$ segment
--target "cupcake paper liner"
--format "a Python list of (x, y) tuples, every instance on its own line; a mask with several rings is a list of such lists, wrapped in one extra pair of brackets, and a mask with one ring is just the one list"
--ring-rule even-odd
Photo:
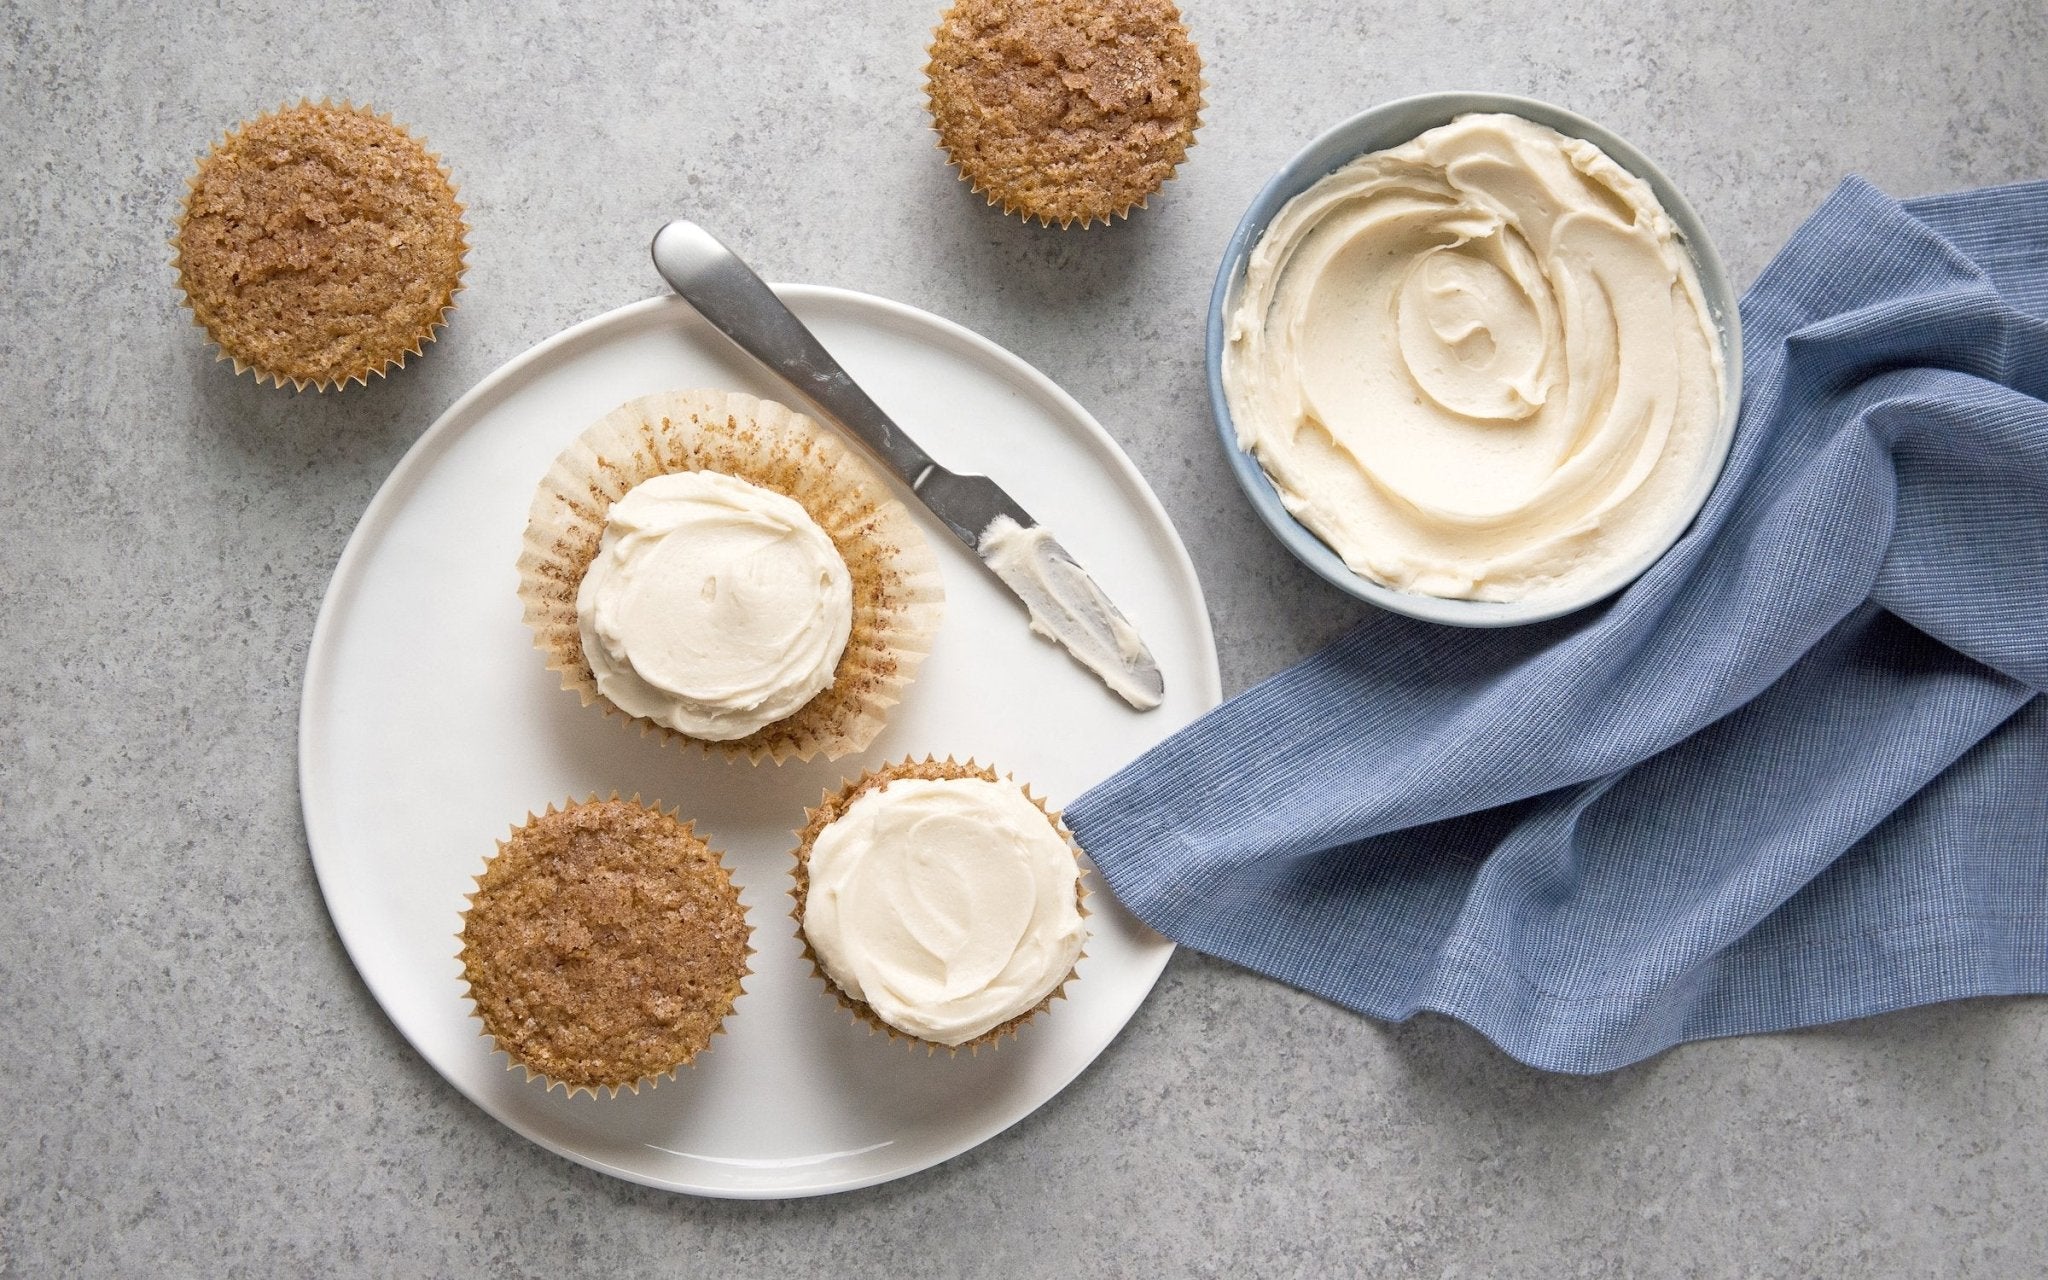
[[(712, 856), (721, 885), (732, 893), (747, 935), (735, 988), (706, 1043), (666, 1069), (615, 1082), (576, 1082), (555, 1077), (523, 1060), (516, 1045), (499, 1039), (491, 1030), (470, 978), (467, 930), (469, 915), (492, 863), (505, 852), (512, 838), (543, 819), (588, 805), (621, 800), (615, 790), (606, 798), (592, 793), (581, 803), (571, 798), (559, 809), (551, 802), (540, 816), (528, 811), (524, 823), (513, 826), (507, 839), (498, 842), (496, 850), (485, 859), (485, 869), (472, 879), (478, 888), (465, 896), (464, 927), (454, 935), (459, 944), (455, 957), (464, 965), (461, 981), (473, 1015), (484, 1026), (480, 1034), (491, 1043), (494, 1052), (507, 1056), (507, 1070), (524, 1070), (526, 1082), (541, 1080), (548, 1093), (559, 1087), (572, 1099), (581, 1094), (614, 1098), (622, 1091), (637, 1094), (643, 1085), (650, 1089), (676, 1077), (682, 1067), (695, 1067), (696, 1059), (709, 1050), (717, 1037), (726, 1034), (726, 1023), (733, 1014), (739, 996), (746, 994), (743, 982), (754, 973), (748, 960), (758, 953), (751, 944), (752, 930), (722, 853), (696, 834), (694, 821), (679, 823), (678, 834), (703, 846)], [(637, 792), (628, 802), (674, 822), (679, 818), (679, 808), (663, 809), (659, 801), (643, 804)]]
[[(1078, 221), (1083, 231), (1097, 224), (1107, 227), (1119, 220), (1128, 220), (1133, 210), (1149, 208), (1149, 199), (1175, 178), (1183, 159), (1172, 166), (1154, 189), (1143, 196), (1101, 214), (1085, 213), (1078, 215), (1057, 216), (1033, 210), (1020, 201), (998, 195), (970, 175), (967, 168), (946, 144), (942, 134), (933, 145), (946, 156), (947, 164), (955, 170), (957, 179), (968, 184), (972, 193), (983, 196), (986, 205), (999, 207), (1005, 216), (1016, 216), (1027, 223), (1035, 219), (1042, 228), (1056, 225), (1063, 231)], [(1200, 112), (1208, 106), (1205, 96), (1198, 98), (1194, 128), (1197, 132), (1202, 122)], [(1200, 140), (1192, 135), (1187, 145), (1190, 151)], [(1200, 89), (1205, 91), (1209, 84), (1205, 76), (1200, 82)], [(927, 82), (927, 96), (929, 100), (930, 86)]]
[[(555, 460), (534, 497), (518, 566), (524, 615), (550, 670), (560, 673), (563, 688), (650, 733), (753, 762), (836, 758), (862, 750), (874, 740), (929, 651), (943, 612), (943, 584), (937, 559), (909, 512), (890, 495), (879, 475), (825, 427), (781, 404), (736, 392), (693, 390), (655, 394), (630, 401), (588, 428)], [(623, 711), (602, 695), (584, 655), (576, 608), (577, 590), (599, 547), (609, 507), (637, 484), (659, 475), (698, 469), (726, 473), (797, 501), (832, 540), (852, 576), (854, 611), (851, 633), (831, 685), (791, 715), (734, 741), (708, 742)]]
[[(173, 253), (170, 265), (176, 273), (180, 302), (216, 350), (216, 361), (231, 361), (235, 374), (252, 373), (259, 384), (268, 383), (281, 388), (289, 383), (294, 390), (342, 391), (351, 383), (368, 384), (370, 376), (386, 377), (391, 369), (404, 367), (408, 358), (423, 356), (425, 347), (434, 342), (457, 306), (455, 295), (461, 291), (470, 249), (465, 211), (450, 171), (442, 158), (391, 116), (343, 99), (339, 104), (326, 97), (316, 103), (307, 98), (241, 122), (229, 129), (201, 161), (199, 170), (189, 177), (169, 244)], [(216, 325), (216, 311), (232, 310), (232, 299), (216, 303), (195, 285), (187, 258), (184, 237), (207, 164), (233, 145), (244, 132), (289, 111), (318, 107), (382, 123), (418, 146), (445, 182), (457, 222), (456, 267), (436, 311), (410, 339), (395, 350), (370, 354), (361, 367), (330, 375), (302, 376), (268, 367), (253, 351), (236, 350)]]
[(818, 807), (806, 810), (807, 825), (795, 833), (791, 920), (796, 922), (796, 937), (815, 976), (843, 1009), (872, 1033), (878, 1031), (914, 1050), (922, 1046), (929, 1055), (943, 1049), (951, 1056), (964, 1049), (973, 1055), (983, 1047), (996, 1047), (1003, 1038), (1016, 1035), (1056, 1000), (1065, 999), (1067, 987), (1078, 979), (1078, 963), (1087, 957), (1085, 945), (1065, 977), (1034, 1007), (956, 1046), (943, 1045), (908, 1033), (886, 1022), (865, 1002), (852, 997), (835, 983), (812, 947), (803, 927), (809, 882), (808, 861), (813, 842), (826, 827), (839, 818), (860, 795), (900, 779), (940, 780), (973, 778), (991, 782), (1012, 782), (1037, 807), (1076, 856), (1076, 905), (1082, 918), (1088, 918), (1087, 867), (1079, 861), (1079, 848), (1057, 811), (1048, 809), (1043, 799), (1008, 774), (999, 775), (992, 765), (979, 765), (971, 758), (963, 764), (950, 755), (943, 762), (928, 754), (921, 762), (912, 757), (865, 772), (835, 792), (824, 792)]

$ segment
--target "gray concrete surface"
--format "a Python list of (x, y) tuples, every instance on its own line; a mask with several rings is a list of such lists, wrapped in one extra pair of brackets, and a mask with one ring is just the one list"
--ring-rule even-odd
[[(1312, 133), (1377, 100), (1438, 87), (1525, 91), (1599, 117), (1660, 160), (1694, 200), (1743, 283), (1846, 171), (1903, 195), (2048, 175), (2048, 10), (2035, 0), (1970, 3), (1303, 3), (1187, 1), (1212, 84), (1200, 147), (1154, 207), (1116, 229), (1060, 234), (1002, 219), (952, 179), (924, 129), (918, 68), (941, 0), (390, 6), (246, 0), (229, 5), (0, 4), (0, 1064), (0, 1275), (1373, 1275), (1400, 1276), (2039, 1275), (2048, 1256), (2048, 1001), (1974, 1002), (1798, 1034), (1689, 1046), (1607, 1079), (1557, 1079), (1524, 1069), (1451, 1021), (1380, 1025), (1184, 952), (1121, 1039), (1065, 1094), (1000, 1139), (921, 1176), (840, 1198), (750, 1206), (668, 1196), (604, 1178), (532, 1147), (462, 1099), (405, 1046), (355, 976), (323, 912), (300, 830), (293, 751), (299, 682), (319, 598), (352, 524), (405, 447), (472, 381), (562, 326), (656, 291), (643, 246), (660, 220), (686, 211), (725, 231), (773, 278), (849, 285), (935, 310), (994, 337), (1060, 380), (1119, 437), (1179, 523), (1209, 592), (1228, 691), (1273, 671), (1343, 628), (1359, 607), (1314, 581), (1261, 532), (1230, 483), (1204, 407), (1200, 324), (1216, 257), (1257, 184)], [(350, 95), (394, 112), (445, 153), (469, 202), (475, 248), (460, 312), (428, 358), (384, 384), (324, 398), (280, 393), (218, 367), (174, 302), (164, 237), (194, 158), (235, 120), (300, 95)]]

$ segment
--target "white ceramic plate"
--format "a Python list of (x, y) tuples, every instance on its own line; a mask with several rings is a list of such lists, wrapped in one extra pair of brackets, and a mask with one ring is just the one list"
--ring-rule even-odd
[[(1097, 891), (1087, 955), (1066, 1000), (994, 1052), (927, 1057), (851, 1022), (808, 971), (787, 914), (789, 852), (805, 806), (866, 764), (930, 752), (992, 761), (1062, 804), (1219, 700), (1219, 675), (1204, 604), (1188, 556), (1155, 498), (1107, 433), (1052, 382), (983, 337), (915, 309), (843, 290), (787, 286), (778, 291), (873, 396), (946, 466), (991, 474), (1057, 534), (1147, 635), (1167, 681), (1164, 706), (1136, 714), (1056, 648), (1028, 633), (1022, 608), (933, 520), (924, 524), (946, 572), (947, 618), (932, 655), (880, 739), (864, 757), (783, 767), (734, 764), (644, 738), (559, 689), (521, 620), (514, 567), (531, 492), (555, 454), (589, 423), (632, 396), (703, 385), (792, 398), (675, 298), (652, 299), (589, 320), (515, 358), (460, 399), (412, 448), (377, 494), (341, 557), (312, 639), (301, 715), (300, 790), (313, 862), (334, 923), (364, 981), (403, 1034), (444, 1077), (498, 1120), (556, 1153), (638, 1183), (707, 1195), (771, 1198), (845, 1190), (908, 1175), (985, 1141), (1053, 1097), (1107, 1046), (1152, 987), (1172, 948)], [(681, 807), (733, 866), (754, 931), (755, 973), (713, 1048), (671, 1082), (609, 1100), (547, 1092), (490, 1051), (464, 997), (454, 956), (464, 896), (499, 837), (545, 804), (615, 789)]]

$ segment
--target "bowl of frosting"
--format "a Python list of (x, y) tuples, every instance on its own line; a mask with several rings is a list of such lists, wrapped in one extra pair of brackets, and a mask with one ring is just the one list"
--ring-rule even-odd
[(1705, 501), (1731, 446), (1739, 398), (1740, 340), (1736, 295), (1698, 217), (1670, 181), (1634, 147), (1592, 121), (1531, 98), (1460, 92), (1406, 98), (1365, 111), (1311, 142), (1259, 193), (1236, 230), (1219, 269), (1208, 318), (1207, 361), (1213, 410), (1236, 477), (1267, 525), (1309, 568), (1345, 591), (1393, 611), (1448, 624), (1499, 627), (1556, 617), (1604, 599), (1642, 574), (1679, 539)]

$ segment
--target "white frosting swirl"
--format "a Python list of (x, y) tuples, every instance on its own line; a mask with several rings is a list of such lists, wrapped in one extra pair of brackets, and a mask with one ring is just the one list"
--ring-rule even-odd
[(1397, 588), (1446, 597), (1517, 601), (1572, 592), (1662, 549), (1691, 517), (1722, 415), (1723, 373), (1715, 332), (1692, 261), (1651, 188), (1594, 146), (1513, 115), (1471, 115), (1338, 169), (1286, 204), (1258, 242), (1229, 324), (1222, 376), (1241, 447), (1253, 451), (1290, 511), (1359, 573)]
[(610, 507), (600, 549), (579, 586), (577, 609), (583, 648), (600, 692), (620, 708), (701, 740), (738, 739), (793, 713), (830, 684), (851, 632), (851, 575), (828, 535), (790, 498), (729, 475), (697, 470), (658, 476), (637, 485)]
[[(1081, 664), (1097, 674), (1111, 690), (1141, 712), (1159, 706), (1164, 694), (1150, 686), (1160, 680), (1151, 654), (1135, 627), (1117, 611), (1097, 585), (1068, 555), (1042, 526), (1023, 527), (1007, 515), (998, 515), (981, 533), (976, 547), (986, 566), (1026, 604), (1032, 631), (1064, 647)], [(1151, 676), (1151, 684), (1133, 673), (1141, 666)]]
[(1034, 1008), (1070, 974), (1087, 938), (1077, 904), (1078, 865), (1073, 850), (1041, 810), (1013, 784), (964, 778), (939, 780), (898, 779), (861, 795), (815, 837), (810, 853), (802, 930), (832, 981), (899, 1030), (936, 1044), (959, 1045)]

